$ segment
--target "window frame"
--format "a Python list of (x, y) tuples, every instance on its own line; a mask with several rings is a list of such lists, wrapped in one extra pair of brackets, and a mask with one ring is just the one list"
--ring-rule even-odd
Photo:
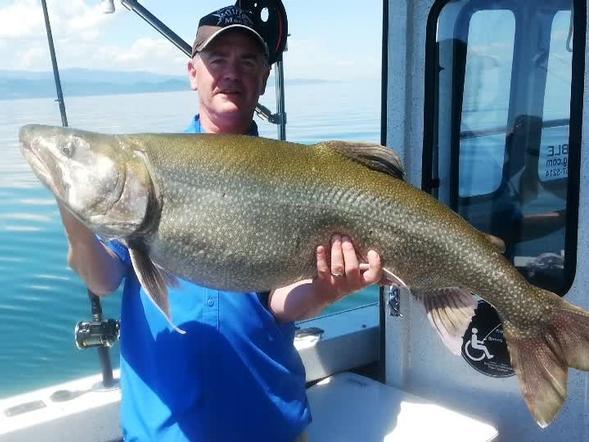
[[(566, 195), (566, 214), (564, 242), (565, 260), (564, 277), (564, 288), (560, 291), (561, 296), (568, 291), (572, 285), (576, 273), (577, 259), (577, 240), (579, 201), (582, 125), (585, 60), (586, 16), (586, 3), (580, 0), (571, 0), (573, 15), (573, 42), (569, 131), (568, 176)], [(424, 86), (424, 123), (421, 188), (439, 199), (440, 183), (438, 164), (438, 151), (439, 95), (437, 27), (441, 12), (453, 0), (438, 0), (433, 4), (428, 17), (426, 36)], [(459, 200), (459, 165), (460, 131), (465, 74), (466, 47), (460, 55), (459, 64), (454, 66), (452, 81), (459, 84), (452, 94), (451, 113), (450, 160), (448, 205), (456, 212)], [(517, 63), (518, 40), (520, 24), (518, 15), (522, 9), (522, 2), (515, 0), (496, 0), (491, 2), (483, 0), (473, 0), (465, 3), (464, 8), (458, 15), (453, 34), (467, 41), (466, 37), (456, 32), (468, 32), (468, 23), (474, 12), (487, 9), (512, 9), (516, 20), (515, 39), (513, 59)], [(514, 87), (514, 72), (518, 69), (514, 63), (510, 85), (510, 97), (508, 113), (508, 122), (512, 122), (519, 109), (513, 107), (516, 91)], [(493, 193), (476, 197), (478, 198), (492, 198)], [(547, 78), (543, 78), (543, 88)], [(533, 0), (527, 1), (536, 4)]]

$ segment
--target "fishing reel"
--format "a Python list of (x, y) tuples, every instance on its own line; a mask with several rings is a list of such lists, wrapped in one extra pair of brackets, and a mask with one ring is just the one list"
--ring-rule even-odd
[(253, 17), (255, 25), (268, 45), (269, 53), (269, 64), (271, 65), (277, 61), (282, 61), (282, 54), (286, 47), (286, 43), (288, 34), (288, 22), (285, 8), (281, 0), (236, 0), (236, 6), (249, 12)]
[(76, 324), (74, 333), (75, 335), (75, 343), (78, 349), (85, 349), (95, 347), (110, 347), (120, 338), (120, 321), (112, 319), (106, 319), (108, 320), (92, 321), (80, 321)]

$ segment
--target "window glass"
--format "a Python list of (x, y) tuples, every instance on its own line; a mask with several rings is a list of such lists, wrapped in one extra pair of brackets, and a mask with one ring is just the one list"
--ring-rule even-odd
[(462, 215), (476, 227), (503, 239), (507, 247), (506, 256), (535, 284), (563, 293), (572, 280), (573, 270), (567, 272), (566, 252), (566, 236), (569, 153), (574, 147), (570, 141), (570, 117), (573, 59), (572, 0), (489, 1), (447, 1), (440, 10), (436, 30), (436, 65), (429, 65), (435, 85), (433, 89), (433, 135), (431, 150), (431, 186), (435, 195)]
[(571, 11), (561, 11), (556, 14), (553, 21), (551, 34), (550, 51), (547, 66), (547, 84), (544, 103), (544, 121), (551, 124), (545, 124), (542, 130), (541, 146), (538, 165), (538, 175), (542, 183), (560, 180), (568, 177), (568, 135), (570, 92), (572, 58), (571, 23)]
[(515, 25), (513, 13), (507, 10), (476, 11), (470, 20), (465, 68), (464, 94), (460, 127), (460, 196), (467, 196), (487, 194), (497, 190), (501, 182), (501, 174), (505, 149), (505, 129), (508, 118), (508, 112), (511, 70), (513, 59), (513, 48)]

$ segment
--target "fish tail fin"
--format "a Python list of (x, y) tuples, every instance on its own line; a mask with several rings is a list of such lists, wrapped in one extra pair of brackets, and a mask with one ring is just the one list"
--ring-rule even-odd
[(547, 303), (548, 307), (544, 315), (546, 320), (530, 329), (524, 330), (509, 321), (504, 321), (504, 331), (511, 359), (512, 366), (518, 378), (524, 399), (529, 409), (539, 426), (544, 428), (554, 420), (567, 396), (567, 383), (568, 367), (589, 371), (589, 312), (573, 305), (549, 291), (533, 287), (534, 294)]

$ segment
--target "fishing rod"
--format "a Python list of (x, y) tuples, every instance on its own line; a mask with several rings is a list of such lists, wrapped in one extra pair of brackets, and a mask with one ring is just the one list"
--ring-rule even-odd
[[(113, 387), (115, 383), (109, 349), (119, 337), (119, 322), (111, 319), (107, 320), (103, 319), (101, 303), (99, 297), (88, 289), (87, 291), (91, 306), (91, 312), (93, 317), (93, 321), (81, 321), (76, 324), (74, 334), (77, 347), (81, 349), (93, 347), (97, 347), (98, 354), (102, 373), (102, 387), (107, 388)], [(53, 72), (56, 89), (58, 103), (63, 127), (67, 127), (68, 123), (55, 50), (47, 6), (45, 0), (41, 0)]]
[(59, 72), (55, 51), (52, 35), (48, 12), (46, 2), (45, 0), (41, 0), (45, 23), (46, 32), (48, 41), (50, 54), (56, 89), (57, 97), (56, 101), (58, 102), (62, 122), (62, 126), (67, 127), (68, 125), (67, 117), (65, 107), (65, 103), (63, 97)]

